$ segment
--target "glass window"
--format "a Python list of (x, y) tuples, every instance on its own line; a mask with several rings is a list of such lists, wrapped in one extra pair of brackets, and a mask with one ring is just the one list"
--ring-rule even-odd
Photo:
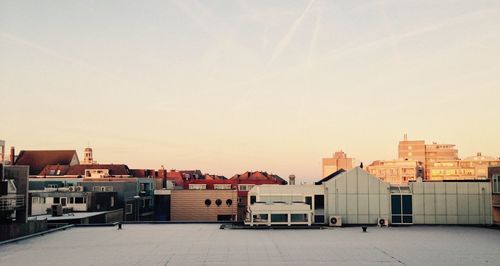
[(308, 222), (308, 215), (306, 214), (291, 214), (291, 221), (294, 222)]
[(69, 199), (69, 203), (72, 204), (74, 204), (74, 197), (70, 197)]
[(253, 217), (253, 221), (256, 222), (267, 222), (268, 220), (268, 214), (254, 214)]
[(271, 214), (271, 222), (288, 222), (288, 215), (286, 214)]
[(412, 214), (412, 196), (410, 195), (403, 195), (402, 198), (402, 213), (405, 214)]
[(401, 214), (401, 196), (399, 195), (392, 195), (391, 198), (391, 204), (392, 214)]
[(83, 204), (84, 202), (84, 198), (82, 197), (75, 197), (75, 203), (78, 204)]
[(500, 193), (500, 175), (494, 175), (493, 178), (493, 183), (492, 185), (493, 193)]
[(393, 215), (392, 218), (392, 223), (401, 223), (401, 216), (399, 215)]
[(54, 197), (53, 202), (55, 204), (59, 204), (60, 202), (60, 198), (58, 197)]

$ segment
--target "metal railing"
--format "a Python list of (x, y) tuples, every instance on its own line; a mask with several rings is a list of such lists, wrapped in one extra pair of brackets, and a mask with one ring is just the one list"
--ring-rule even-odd
[(14, 194), (16, 195), (11, 195), (1, 196), (0, 199), (0, 211), (13, 210), (24, 206), (25, 204), (25, 197), (24, 195), (20, 195)]

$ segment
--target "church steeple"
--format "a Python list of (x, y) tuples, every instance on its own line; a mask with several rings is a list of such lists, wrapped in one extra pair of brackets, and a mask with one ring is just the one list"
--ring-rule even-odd
[(92, 148), (88, 147), (84, 149), (84, 159), (83, 164), (89, 165), (93, 164), (93, 153)]

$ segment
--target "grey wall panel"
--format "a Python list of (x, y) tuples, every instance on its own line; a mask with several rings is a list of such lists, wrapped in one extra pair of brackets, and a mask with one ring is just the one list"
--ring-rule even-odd
[(448, 182), (450, 183), (445, 183), (446, 191), (447, 194), (457, 194), (457, 183)]
[(457, 195), (455, 194), (447, 194), (446, 197), (446, 209), (447, 215), (454, 216), (458, 215), (457, 204)]
[(471, 215), (478, 216), (479, 214), (480, 208), (479, 199), (479, 195), (474, 194), (470, 194), (472, 195), (469, 195), (468, 200), (469, 205), (468, 208), (469, 209), (468, 214)]
[(357, 172), (355, 171), (350, 171), (348, 172), (347, 173), (347, 193), (350, 194), (354, 194), (358, 193), (358, 181)]
[(347, 196), (347, 211), (348, 215), (358, 215), (358, 207), (357, 203), (358, 203), (357, 199), (358, 199), (357, 195), (349, 194)]
[(358, 193), (361, 194), (367, 194), (369, 190), (369, 179), (370, 179), (367, 175), (361, 174), (359, 175), (358, 176), (358, 185), (357, 183), (358, 189)]
[(368, 194), (359, 194), (357, 199), (358, 205), (358, 214), (361, 215), (368, 215), (369, 213), (369, 199)]
[(425, 216), (435, 215), (436, 210), (435, 205), (435, 195), (433, 194), (425, 194), (424, 197), (424, 212)]
[(468, 187), (467, 183), (456, 183), (457, 187), (457, 192), (458, 194), (462, 194), (463, 195), (468, 194)]
[(441, 215), (445, 216), (447, 213), (446, 199), (446, 195), (444, 194), (436, 194), (435, 197), (435, 205), (436, 209), (435, 214), (437, 215)]
[(377, 194), (371, 194), (368, 196), (369, 204), (369, 214), (372, 215), (378, 215), (380, 212), (380, 206), (379, 195)]
[(413, 199), (413, 214), (416, 215), (424, 215), (424, 198), (423, 194), (413, 194), (412, 201)]
[(467, 216), (469, 212), (468, 209), (469, 204), (468, 203), (468, 195), (464, 194), (458, 194), (457, 197), (457, 205), (458, 215), (461, 216)]
[(446, 192), (446, 183), (440, 182), (436, 182), (435, 184), (434, 182), (434, 187), (436, 195), (437, 194), (445, 194)]

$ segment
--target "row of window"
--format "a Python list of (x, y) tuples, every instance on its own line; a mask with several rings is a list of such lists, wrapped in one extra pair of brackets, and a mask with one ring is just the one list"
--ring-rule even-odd
[[(308, 222), (308, 214), (303, 213), (305, 214), (291, 214), (290, 217), (290, 222)], [(288, 222), (288, 214), (272, 214), (270, 215), (271, 219), (271, 222)], [(253, 217), (253, 221), (256, 222), (267, 222), (269, 218), (269, 214), (254, 214)]]
[[(53, 199), (53, 203), (56, 204), (61, 204), (64, 206), (69, 202), (69, 204), (82, 204), (86, 203), (86, 198), (84, 197), (54, 197)], [(46, 198), (44, 197), (32, 197), (32, 203), (37, 204), (45, 204), (46, 202)]]
[[(222, 201), (221, 199), (217, 199), (216, 201), (215, 199), (215, 204), (218, 208), (219, 207), (222, 205)], [(225, 202), (225, 203), (229, 208), (233, 203), (232, 199), (227, 199)], [(205, 200), (205, 205), (208, 207), (210, 207), (212, 203), (212, 200), (208, 199)]]

